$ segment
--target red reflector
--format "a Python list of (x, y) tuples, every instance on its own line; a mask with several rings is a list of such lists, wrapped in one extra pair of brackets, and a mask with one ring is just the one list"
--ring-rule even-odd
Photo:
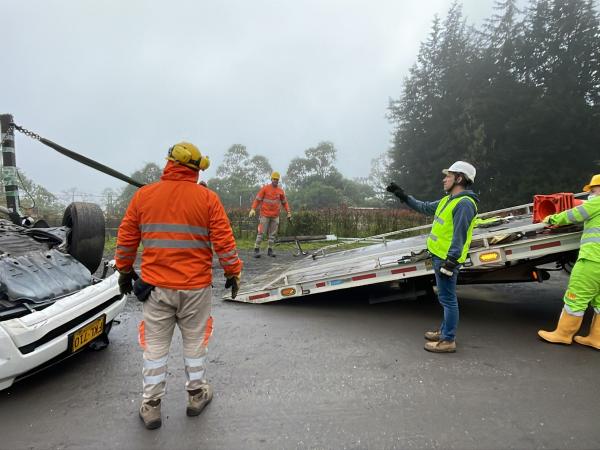
[(324, 282), (318, 282), (320, 283), (316, 283), (316, 287), (318, 288), (327, 286), (326, 285), (326, 283)]
[(417, 270), (416, 266), (411, 266), (413, 267), (408, 267), (395, 269), (391, 270), (391, 273), (394, 274), (410, 272), (415, 271)]
[(507, 255), (512, 255), (513, 251), (512, 253), (512, 250), (506, 250), (505, 253)]
[(372, 274), (368, 274), (352, 277), (352, 281), (357, 281), (365, 279), (373, 278), (377, 277), (375, 273), (370, 273)]
[(530, 247), (532, 251), (534, 250), (538, 250), (546, 248), (555, 247), (562, 245), (560, 241), (555, 241), (553, 242), (552, 242), (541, 244), (534, 245)]
[(261, 293), (263, 294), (252, 295), (254, 296), (249, 296), (249, 300), (254, 300), (263, 298), (268, 297), (271, 295), (268, 293)]

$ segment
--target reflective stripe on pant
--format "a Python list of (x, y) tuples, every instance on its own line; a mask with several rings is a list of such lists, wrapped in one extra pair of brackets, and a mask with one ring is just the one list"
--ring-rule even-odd
[(268, 236), (268, 247), (271, 248), (273, 247), (276, 237), (279, 223), (279, 217), (267, 217), (261, 216), (259, 219), (258, 231), (256, 240), (255, 247), (260, 247), (263, 237), (266, 232)]
[(212, 320), (210, 316), (211, 304), (211, 287), (194, 290), (175, 290), (156, 287), (143, 305), (143, 320), (140, 324), (139, 333), (139, 341), (144, 351), (143, 356), (144, 361), (143, 372), (144, 379), (143, 386), (143, 396), (145, 400), (161, 398), (165, 394), (168, 353), (176, 322), (182, 334), (184, 359), (186, 378), (186, 390), (194, 390), (200, 388), (205, 382), (205, 361), (209, 339), (212, 332)]
[(443, 308), (444, 313), (444, 317), (440, 327), (441, 336), (441, 340), (450, 341), (454, 342), (459, 319), (459, 311), (458, 302), (456, 294), (456, 287), (459, 269), (458, 267), (454, 269), (451, 277), (444, 275), (439, 270), (445, 261), (433, 255), (432, 260), (434, 268), (437, 290), (438, 300)]
[(572, 315), (583, 315), (589, 304), (597, 310), (600, 308), (600, 262), (593, 261), (585, 259), (579, 259), (576, 263), (572, 270), (568, 286), (563, 299), (565, 304), (565, 308), (568, 313)]

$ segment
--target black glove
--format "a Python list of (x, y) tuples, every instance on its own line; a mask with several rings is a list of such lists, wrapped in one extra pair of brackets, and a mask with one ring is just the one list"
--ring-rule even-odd
[(119, 288), (121, 295), (125, 295), (130, 294), (133, 290), (133, 282), (139, 278), (137, 274), (132, 268), (128, 272), (122, 271), (119, 272), (119, 276), (118, 280)]
[(408, 200), (408, 196), (405, 193), (402, 188), (398, 186), (395, 182), (391, 182), (386, 188), (388, 192), (392, 193), (402, 201), (405, 202)]
[(227, 275), (228, 274), (225, 275), (227, 279), (225, 285), (225, 289), (231, 288), (231, 299), (235, 299), (239, 290), (240, 284), (240, 278), (241, 274), (233, 275)]
[(444, 275), (450, 277), (454, 275), (454, 270), (458, 267), (458, 263), (454, 258), (450, 257), (444, 261), (444, 262), (440, 268), (440, 272)]

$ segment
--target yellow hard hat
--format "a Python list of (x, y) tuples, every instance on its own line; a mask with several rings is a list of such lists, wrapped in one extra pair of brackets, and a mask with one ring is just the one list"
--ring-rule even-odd
[(600, 186), (600, 174), (595, 174), (591, 179), (590, 183), (584, 186), (583, 189), (584, 192), (589, 192), (593, 186)]
[(276, 171), (273, 171), (271, 175), (271, 179), (274, 180), (280, 180), (281, 176), (280, 178), (280, 173)]
[(210, 166), (210, 161), (207, 156), (203, 156), (196, 146), (188, 142), (180, 142), (169, 148), (167, 157), (166, 159), (186, 166), (194, 170), (205, 170)]

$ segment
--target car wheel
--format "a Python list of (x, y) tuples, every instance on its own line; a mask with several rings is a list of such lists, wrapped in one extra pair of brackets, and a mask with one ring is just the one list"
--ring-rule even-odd
[(70, 228), (67, 234), (67, 244), (68, 252), (86, 267), (93, 274), (99, 266), (103, 255), (105, 239), (105, 222), (103, 213), (99, 206), (93, 203), (75, 202), (69, 205), (66, 209), (63, 216), (62, 225)]

